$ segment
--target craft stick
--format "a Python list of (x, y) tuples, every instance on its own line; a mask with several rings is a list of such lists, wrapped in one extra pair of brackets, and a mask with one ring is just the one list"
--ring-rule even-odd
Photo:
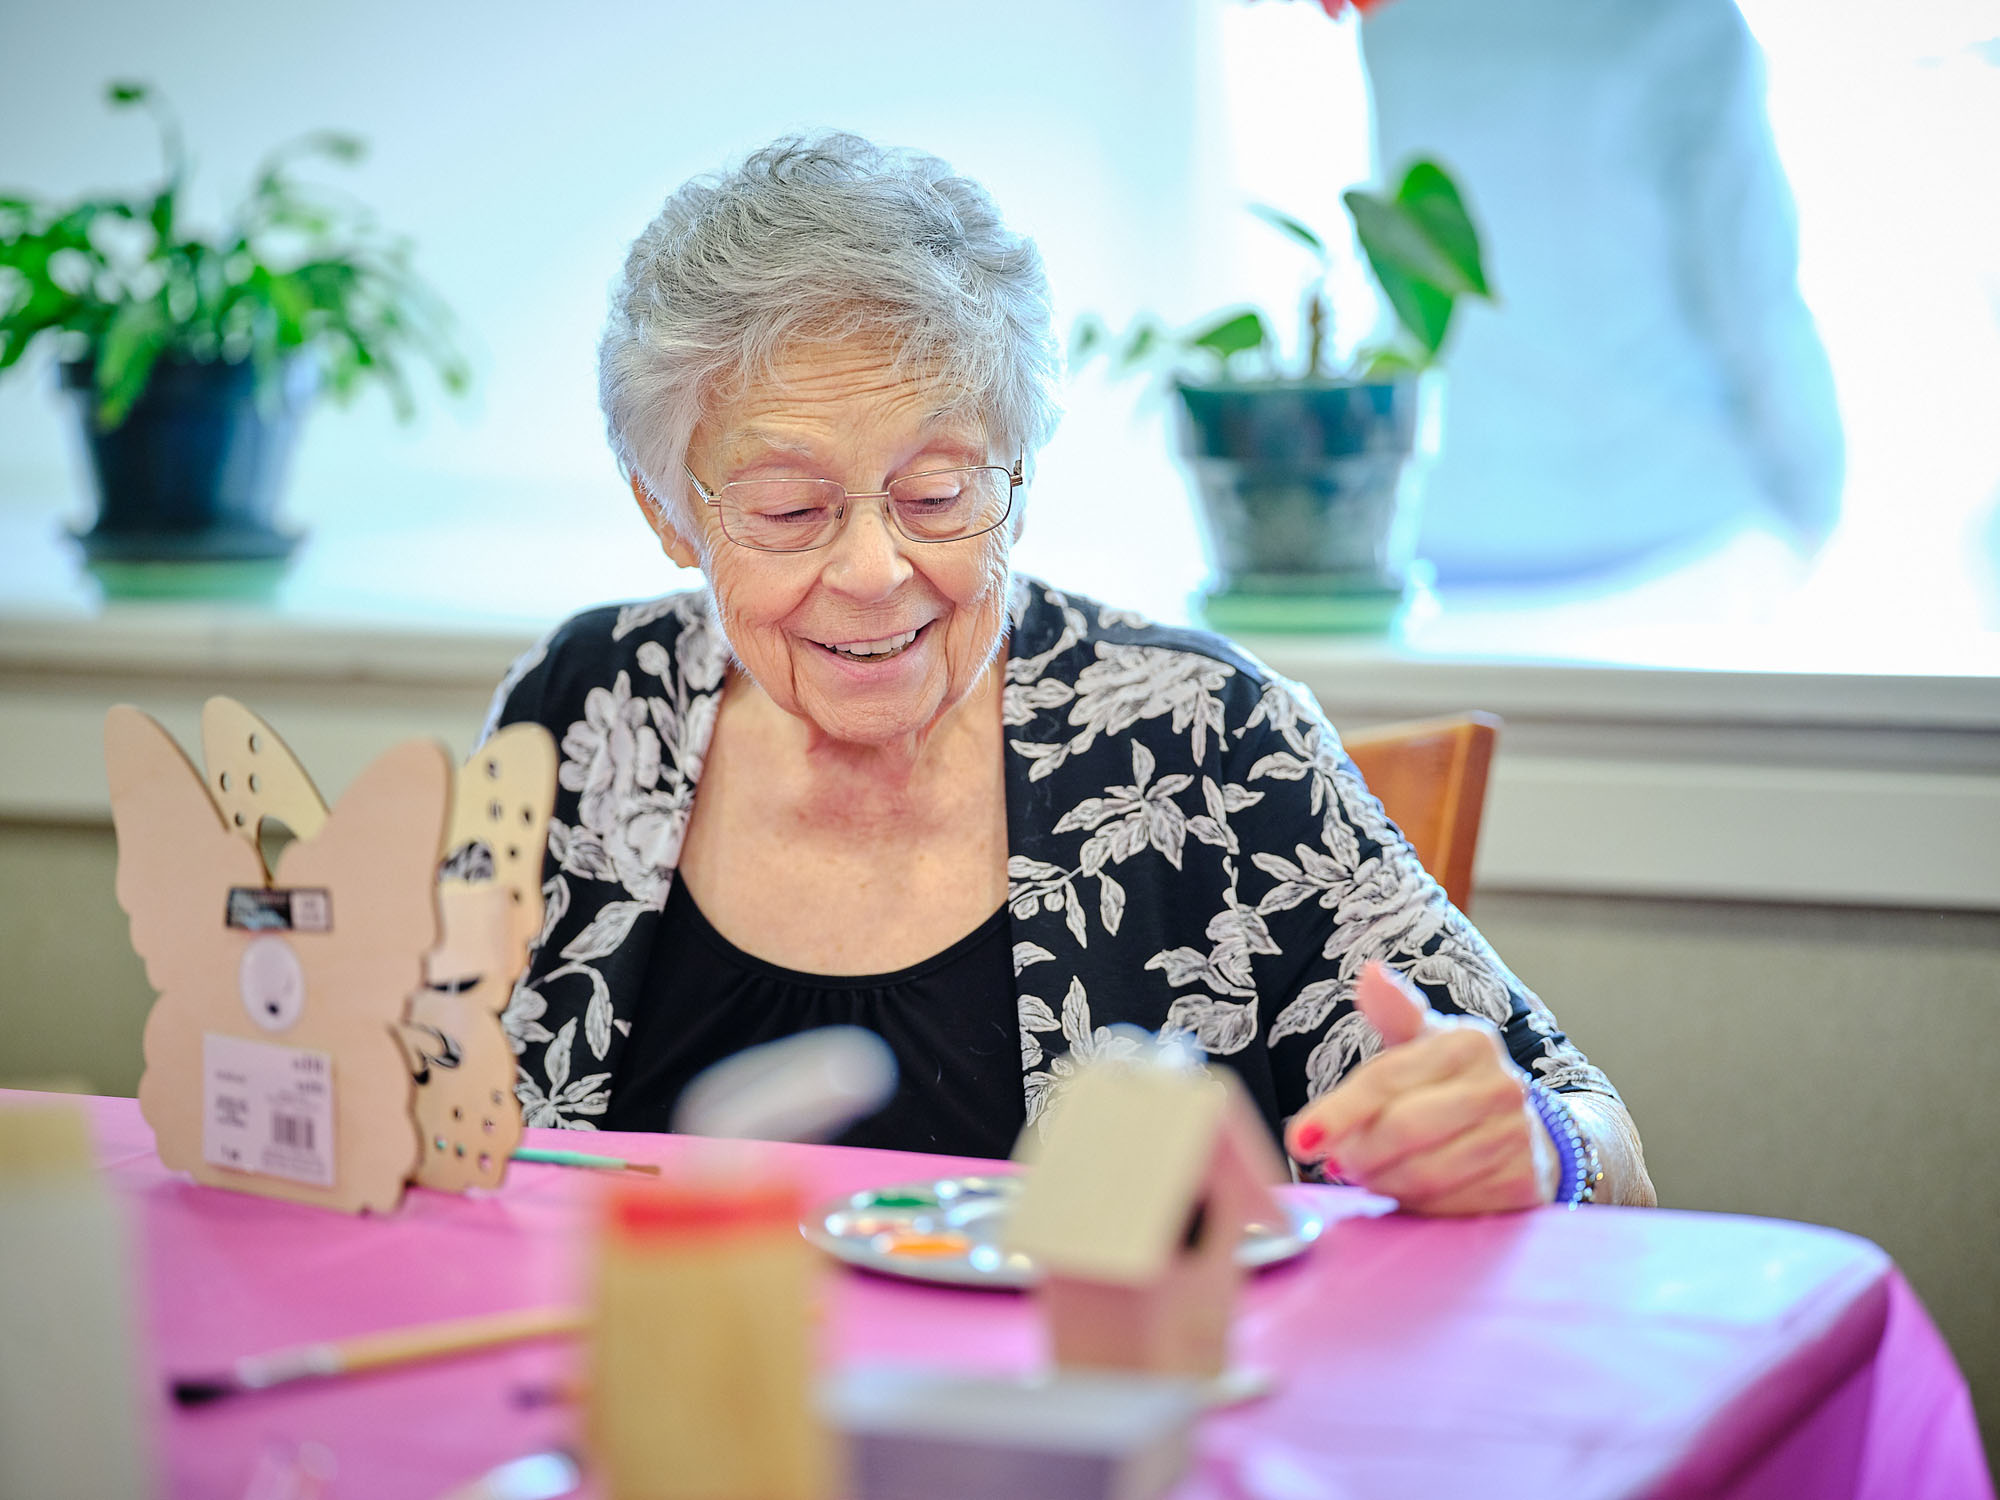
[(174, 1380), (172, 1390), (178, 1404), (193, 1405), (297, 1380), (333, 1376), (446, 1357), (512, 1342), (576, 1333), (583, 1330), (586, 1314), (575, 1308), (542, 1308), (483, 1315), (368, 1334), (348, 1339), (310, 1344), (239, 1359), (229, 1374)]
[(631, 1161), (614, 1157), (564, 1150), (523, 1147), (512, 1152), (512, 1159), (525, 1162), (592, 1169), (635, 1172), (658, 1176), (661, 1170), (658, 1165)]

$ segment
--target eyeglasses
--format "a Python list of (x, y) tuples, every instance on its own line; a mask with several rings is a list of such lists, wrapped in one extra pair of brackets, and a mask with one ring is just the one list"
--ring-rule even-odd
[(724, 535), (740, 546), (767, 552), (802, 552), (830, 544), (842, 528), (850, 500), (882, 499), (895, 530), (911, 542), (930, 544), (966, 540), (997, 529), (1009, 516), (1014, 492), (1024, 481), (1022, 459), (1010, 470), (996, 466), (945, 469), (898, 477), (882, 492), (849, 493), (838, 481), (823, 479), (785, 479), (734, 481), (713, 492), (683, 464), (700, 500), (716, 508)]

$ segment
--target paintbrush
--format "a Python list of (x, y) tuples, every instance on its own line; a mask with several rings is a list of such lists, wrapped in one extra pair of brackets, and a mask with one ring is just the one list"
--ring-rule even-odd
[(574, 1151), (542, 1148), (522, 1147), (513, 1151), (511, 1159), (524, 1162), (603, 1170), (624, 1171), (660, 1176), (661, 1169), (658, 1165), (631, 1161), (620, 1158)]
[(240, 1358), (228, 1374), (174, 1379), (171, 1388), (174, 1401), (182, 1405), (200, 1405), (230, 1396), (304, 1379), (325, 1378), (408, 1363), (448, 1357), (506, 1343), (580, 1332), (586, 1316), (580, 1309), (544, 1308), (490, 1314), (396, 1329), (339, 1340), (316, 1343)]

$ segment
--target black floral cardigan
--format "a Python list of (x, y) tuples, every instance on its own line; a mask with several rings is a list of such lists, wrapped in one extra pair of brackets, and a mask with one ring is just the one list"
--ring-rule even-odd
[[(1078, 1062), (1140, 1045), (1119, 1023), (1193, 1037), (1212, 1059), (1237, 1071), (1273, 1128), (1380, 1046), (1350, 998), (1364, 962), (1380, 958), (1420, 984), (1437, 1008), (1485, 1016), (1501, 1027), (1514, 1060), (1554, 1087), (1616, 1094), (1427, 874), (1365, 786), (1310, 694), (1212, 634), (1170, 628), (1017, 577), (1004, 685), (1009, 897), (1024, 1093), (1031, 1123)], [(497, 693), (490, 725), (539, 721), (560, 739), (562, 760), (545, 864), (545, 927), (506, 1012), (528, 1124), (589, 1129), (606, 1108), (715, 724), (729, 649), (701, 591), (577, 615), (514, 665)]]

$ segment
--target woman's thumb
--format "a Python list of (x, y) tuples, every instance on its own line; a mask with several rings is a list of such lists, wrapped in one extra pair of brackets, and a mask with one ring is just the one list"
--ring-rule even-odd
[(1432, 1013), (1427, 1000), (1413, 984), (1379, 962), (1371, 961), (1365, 966), (1355, 993), (1355, 1004), (1382, 1037), (1385, 1045), (1393, 1046), (1410, 1041), (1423, 1032)]

